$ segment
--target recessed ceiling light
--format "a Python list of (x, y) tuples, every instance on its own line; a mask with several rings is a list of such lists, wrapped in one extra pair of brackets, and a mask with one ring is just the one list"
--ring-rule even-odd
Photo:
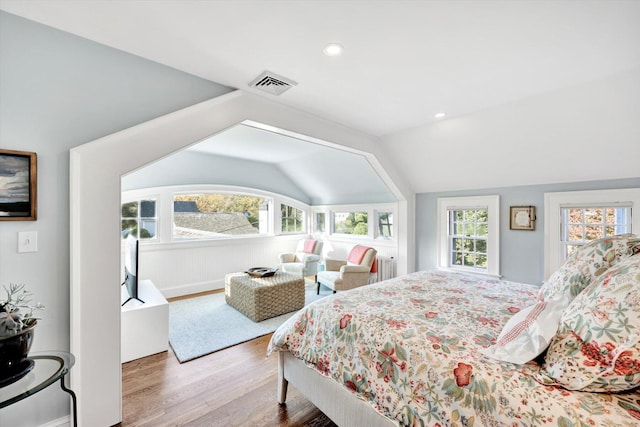
[(344, 49), (343, 46), (337, 43), (330, 43), (324, 47), (323, 52), (328, 56), (338, 56), (342, 54)]
[(439, 112), (434, 115), (435, 118), (443, 118), (447, 115), (443, 112)]

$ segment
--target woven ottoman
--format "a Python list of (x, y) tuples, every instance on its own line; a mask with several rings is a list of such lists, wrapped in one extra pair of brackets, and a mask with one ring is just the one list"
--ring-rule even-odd
[(245, 273), (230, 273), (225, 276), (225, 302), (255, 322), (257, 322), (289, 312), (296, 311), (304, 307), (305, 301), (305, 280), (299, 276), (281, 272), (277, 272), (274, 276), (260, 278), (252, 277)]

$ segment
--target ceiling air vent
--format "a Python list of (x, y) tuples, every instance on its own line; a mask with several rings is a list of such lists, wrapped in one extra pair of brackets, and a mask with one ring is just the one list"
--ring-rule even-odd
[(292, 87), (297, 85), (297, 83), (291, 80), (268, 71), (265, 71), (248, 84), (249, 86), (269, 93), (277, 96), (281, 94)]

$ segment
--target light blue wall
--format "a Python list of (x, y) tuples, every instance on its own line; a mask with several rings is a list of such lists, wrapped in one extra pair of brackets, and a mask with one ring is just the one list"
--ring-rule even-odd
[(258, 189), (287, 196), (307, 204), (312, 203), (308, 195), (297, 186), (275, 166), (270, 164), (195, 152), (182, 151), (147, 166), (122, 178), (122, 190), (128, 190), (153, 187), (180, 185), (211, 184), (241, 186)]
[[(437, 266), (437, 199), (441, 197), (455, 197), (485, 195), (500, 195), (500, 243), (501, 273), (506, 280), (537, 284), (541, 284), (544, 278), (544, 193), (549, 192), (608, 189), (640, 187), (640, 178), (556, 184), (496, 188), (483, 190), (427, 193), (416, 194), (416, 270), (427, 270)], [(535, 205), (537, 218), (535, 231), (509, 230), (509, 206), (528, 206)]]
[[(0, 284), (25, 283), (36, 298), (46, 306), (37, 330), (32, 351), (69, 350), (70, 245), (69, 206), (77, 201), (69, 201), (69, 149), (101, 137), (228, 92), (230, 89), (176, 70), (4, 12), (0, 12), (0, 148), (36, 152), (38, 156), (38, 221), (0, 222)], [(69, 414), (69, 398), (57, 387), (52, 387), (0, 411), (0, 425), (20, 427), (41, 425)], [(17, 233), (21, 231), (36, 231), (38, 235), (38, 253), (17, 253)], [(94, 202), (99, 203), (100, 198), (97, 194)]]

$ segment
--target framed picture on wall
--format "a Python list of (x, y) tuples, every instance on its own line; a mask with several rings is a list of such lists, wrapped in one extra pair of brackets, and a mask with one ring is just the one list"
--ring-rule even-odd
[(28, 152), (0, 149), (0, 221), (32, 221), (37, 219), (37, 208), (36, 198), (37, 192), (37, 155), (33, 152)]
[(529, 230), (531, 231), (535, 229), (535, 222), (536, 218), (534, 206), (511, 206), (510, 209), (510, 230)]

